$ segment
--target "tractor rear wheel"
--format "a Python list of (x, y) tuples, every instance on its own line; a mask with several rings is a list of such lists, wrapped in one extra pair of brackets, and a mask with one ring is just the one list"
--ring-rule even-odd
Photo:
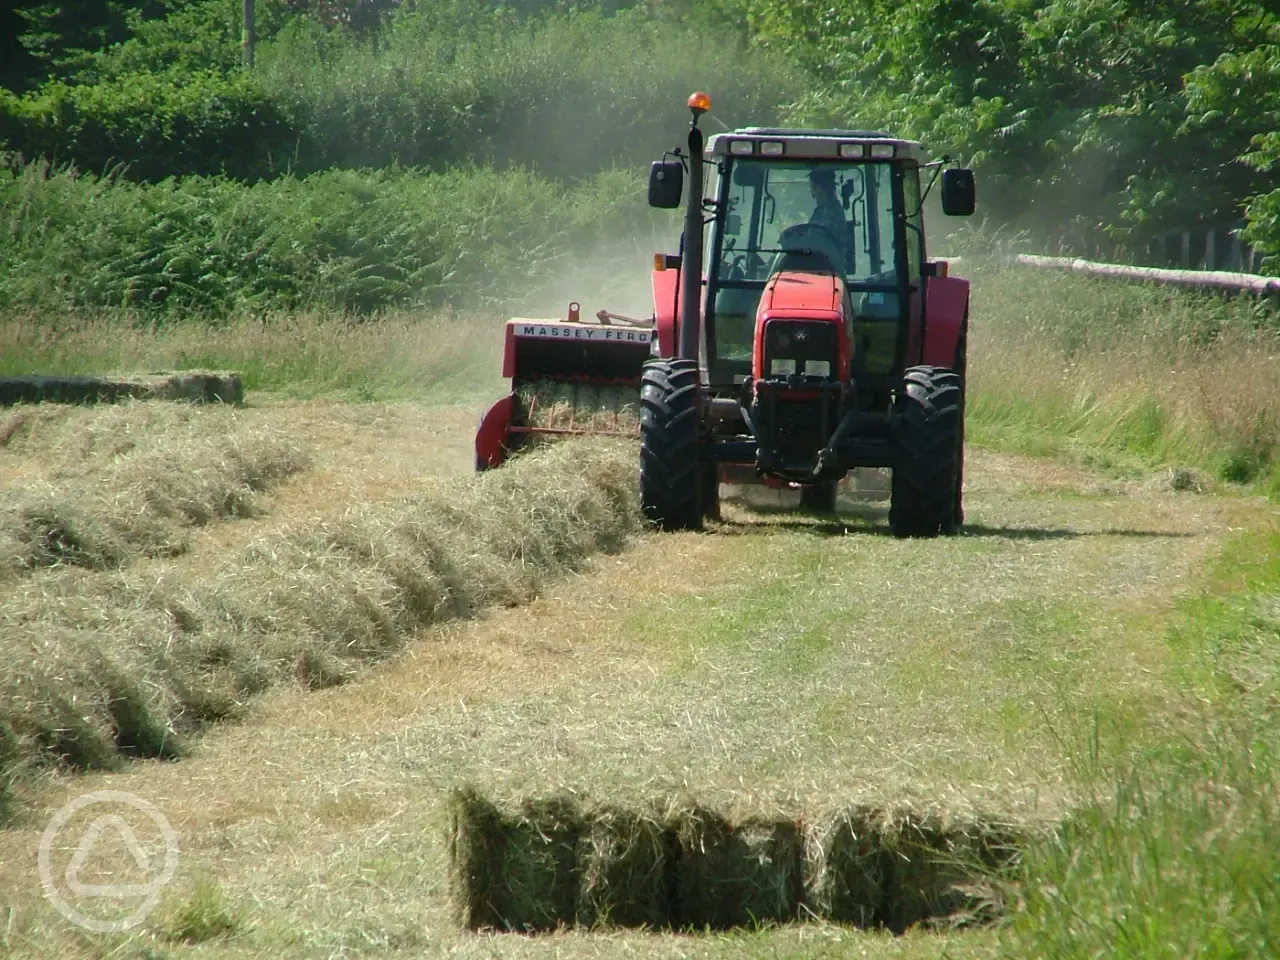
[(959, 479), (962, 431), (961, 376), (946, 368), (920, 366), (908, 369), (895, 404), (896, 445), (891, 485), (890, 526), (894, 535), (900, 537), (930, 537), (957, 532), (957, 483)]
[(831, 482), (801, 487), (800, 505), (802, 509), (817, 513), (828, 514), (836, 512), (836, 505), (838, 489), (838, 481)]
[(704, 512), (702, 502), (705, 498), (706, 474), (698, 460), (698, 364), (689, 360), (654, 360), (645, 364), (642, 376), (640, 427), (641, 445), (640, 485), (642, 510), (647, 519), (664, 530), (692, 530), (700, 528)]

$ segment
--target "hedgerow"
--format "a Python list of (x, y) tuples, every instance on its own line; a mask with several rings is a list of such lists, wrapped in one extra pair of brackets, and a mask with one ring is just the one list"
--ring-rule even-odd
[(475, 168), (433, 174), (399, 169), (369, 172), (335, 171), (245, 185), (222, 177), (190, 177), (143, 185), (112, 175), (80, 174), (72, 168), (10, 162), (0, 170), (0, 300), (10, 307), (65, 309), (123, 308), (151, 315), (222, 317), (234, 312), (321, 309), (368, 313), (396, 306), (453, 304), (475, 307), (528, 298), (557, 278), (557, 267), (570, 262), (576, 252), (590, 250), (597, 259), (606, 252), (613, 231), (631, 236), (645, 209), (639, 178), (606, 173), (574, 190), (524, 172)]

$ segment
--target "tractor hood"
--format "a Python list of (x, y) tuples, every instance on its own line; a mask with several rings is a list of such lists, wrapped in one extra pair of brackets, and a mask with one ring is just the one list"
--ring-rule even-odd
[[(808, 317), (808, 311), (841, 312), (845, 289), (843, 280), (834, 274), (825, 272), (791, 271), (777, 272), (770, 278), (760, 298), (757, 313), (757, 321), (786, 317)], [(844, 319), (839, 315), (833, 319)]]
[(819, 349), (822, 355), (808, 358), (827, 361), (829, 374), (844, 380), (850, 367), (852, 348), (846, 313), (849, 303), (843, 279), (834, 273), (790, 270), (776, 272), (769, 280), (761, 296), (757, 310), (753, 352), (753, 378), (759, 380), (771, 374), (766, 364), (773, 345), (784, 341), (792, 342), (792, 334), (783, 333), (783, 328), (792, 329), (796, 344), (804, 343), (807, 349)]

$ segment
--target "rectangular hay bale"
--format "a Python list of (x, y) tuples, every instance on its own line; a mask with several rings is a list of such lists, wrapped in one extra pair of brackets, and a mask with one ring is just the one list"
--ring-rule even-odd
[(988, 837), (989, 829), (983, 824), (975, 822), (945, 825), (935, 816), (910, 813), (886, 821), (882, 829), (882, 841), (886, 859), (885, 906), (882, 921), (893, 932), (902, 932), (915, 925), (980, 913), (984, 906), (983, 898), (974, 891), (983, 885), (976, 882), (990, 870)]
[(875, 811), (870, 808), (859, 806), (839, 813), (824, 824), (813, 825), (806, 833), (805, 870), (805, 904), (815, 915), (831, 921), (869, 927), (879, 924), (885, 900), (885, 880), (888, 867)]
[(187, 371), (174, 373), (159, 373), (143, 376), (51, 376), (31, 375), (0, 377), (0, 407), (22, 404), (53, 403), (87, 405), (120, 402), (129, 399), (156, 399), (205, 403), (244, 405), (244, 389), (241, 375), (231, 372)]
[(609, 925), (632, 927), (664, 928), (671, 924), (671, 904), (676, 852), (672, 836), (656, 813), (606, 806), (589, 813), (580, 840), (580, 884), (577, 923), (587, 927)]
[(795, 919), (801, 895), (803, 846), (799, 826), (791, 820), (749, 819), (735, 825), (720, 814), (702, 807), (692, 807), (673, 814), (672, 824), (679, 850), (678, 876), (676, 886), (675, 925), (688, 929), (750, 927)]
[(541, 931), (573, 923), (576, 916), (578, 877), (577, 846), (582, 827), (582, 813), (574, 799), (563, 797), (526, 801), (516, 814), (507, 813), (472, 789), (454, 790), (450, 798), (450, 885), (460, 925), (469, 930)]

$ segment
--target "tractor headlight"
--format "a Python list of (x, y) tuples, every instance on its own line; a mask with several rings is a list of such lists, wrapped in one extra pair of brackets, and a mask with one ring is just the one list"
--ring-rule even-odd
[(839, 147), (839, 154), (841, 157), (854, 158), (860, 158), (864, 156), (864, 145), (860, 143), (842, 143)]
[(783, 141), (762, 141), (760, 144), (760, 151), (762, 155), (769, 156), (779, 156), (783, 155), (785, 147)]
[(824, 377), (830, 377), (831, 364), (830, 361), (822, 360), (806, 360), (804, 366), (803, 371), (805, 376)]
[(734, 155), (749, 155), (753, 153), (754, 147), (753, 141), (749, 140), (731, 140), (729, 146), (730, 153)]
[(770, 372), (772, 376), (790, 376), (795, 374), (796, 370), (796, 360), (787, 358), (776, 358), (771, 361), (770, 368)]
[(896, 148), (894, 144), (890, 143), (878, 143), (870, 145), (870, 157), (883, 159), (888, 158), (893, 158), (896, 153)]

